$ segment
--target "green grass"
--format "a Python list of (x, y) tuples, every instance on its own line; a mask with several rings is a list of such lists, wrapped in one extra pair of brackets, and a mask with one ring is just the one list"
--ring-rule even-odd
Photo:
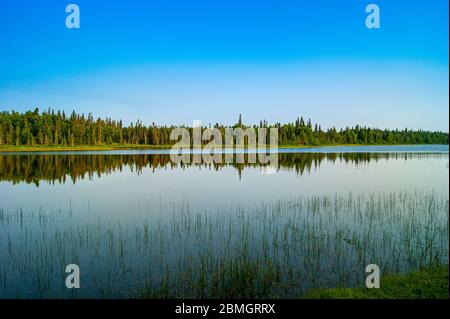
[(343, 288), (321, 289), (313, 290), (307, 294), (307, 298), (316, 299), (445, 299), (449, 298), (449, 265), (426, 268), (406, 274), (389, 274), (385, 275), (380, 278), (380, 289), (356, 288)]
[(90, 151), (117, 150), (124, 150), (147, 149), (170, 149), (171, 145), (146, 145), (124, 144), (106, 144), (104, 145), (80, 145), (70, 146), (52, 145), (44, 146), (40, 145), (32, 146), (19, 145), (21, 146), (7, 145), (0, 145), (0, 152), (32, 152), (55, 151)]
[[(18, 146), (14, 145), (0, 145), (0, 152), (35, 152), (58, 151), (93, 151), (116, 150), (141, 150), (164, 149), (170, 149), (173, 145), (151, 145), (129, 144), (105, 144), (103, 145), (77, 145), (73, 146), (65, 145), (37, 145), (33, 146), (21, 145)], [(341, 147), (350, 146), (395, 146), (399, 144), (332, 144), (326, 145), (282, 145), (274, 146), (272, 147), (281, 149), (288, 148), (307, 148), (330, 147), (343, 146)]]

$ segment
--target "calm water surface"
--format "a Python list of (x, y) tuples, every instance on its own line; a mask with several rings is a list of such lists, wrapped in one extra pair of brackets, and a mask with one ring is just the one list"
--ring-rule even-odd
[[(297, 297), (314, 287), (355, 286), (361, 282), (365, 263), (375, 262), (388, 271), (404, 271), (435, 262), (441, 263), (448, 258), (448, 224), (449, 168), (448, 145), (440, 146), (337, 147), (306, 149), (279, 149), (277, 167), (246, 163), (176, 165), (171, 162), (167, 151), (136, 151), (12, 153), (0, 155), (0, 297), (129, 297), (141, 293), (157, 297), (170, 296), (174, 290), (182, 296), (226, 296), (224, 287), (212, 288), (211, 274), (236, 271), (217, 266), (238, 261), (239, 267), (247, 263), (279, 274), (276, 284), (269, 278), (255, 278), (255, 291), (244, 291), (238, 296), (256, 294), (272, 296)], [(74, 292), (64, 288), (64, 266), (75, 262), (82, 267), (84, 288)], [(204, 276), (206, 285), (193, 288)]]

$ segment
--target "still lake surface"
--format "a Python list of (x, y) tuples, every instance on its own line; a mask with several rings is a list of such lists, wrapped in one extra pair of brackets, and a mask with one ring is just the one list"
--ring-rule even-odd
[[(249, 163), (205, 164), (173, 164), (167, 150), (154, 150), (17, 153), (0, 154), (0, 297), (129, 297), (138, 296), (163, 297), (259, 297), (299, 297), (312, 288), (363, 285), (365, 264), (376, 263), (383, 271), (400, 272), (416, 269), (421, 266), (448, 261), (448, 232), (449, 164), (448, 145), (420, 145), (416, 146), (376, 146), (279, 149), (277, 167)], [(64, 287), (65, 265), (74, 263), (81, 266), (81, 289), (71, 290)], [(250, 281), (246, 287), (237, 286), (243, 277)]]

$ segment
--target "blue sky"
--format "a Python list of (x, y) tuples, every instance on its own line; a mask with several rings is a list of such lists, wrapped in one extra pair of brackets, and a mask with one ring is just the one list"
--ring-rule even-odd
[[(191, 123), (195, 118), (207, 123), (234, 123), (241, 112), (246, 123), (255, 123), (264, 118), (271, 123), (291, 121), (302, 115), (327, 127), (359, 124), (384, 128), (417, 128), (448, 131), (448, 1), (381, 0), (239, 1), (235, 0), (181, 1), (170, 0), (134, 1), (110, 1), (94, 0), (64, 1), (0, 0), (0, 110), (19, 110), (52, 108), (86, 113), (92, 112), (94, 116), (120, 118), (129, 123), (139, 117), (144, 123)], [(378, 3), (381, 13), (381, 29), (366, 29), (365, 24), (365, 6), (370, 3)], [(65, 26), (65, 6), (70, 3), (79, 4), (81, 29), (68, 30)]]

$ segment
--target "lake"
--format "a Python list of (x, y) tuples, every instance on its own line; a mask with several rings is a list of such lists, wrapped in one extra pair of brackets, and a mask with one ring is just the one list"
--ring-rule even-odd
[[(423, 266), (448, 263), (449, 165), (448, 145), (412, 145), (408, 146), (363, 146), (279, 149), (277, 166), (246, 162), (179, 164), (172, 163), (168, 150), (147, 150), (71, 152), (0, 153), (0, 298), (55, 297), (67, 298), (90, 297), (193, 297), (276, 297), (299, 298), (313, 288), (363, 286), (366, 264), (377, 264), (383, 272), (406, 272)], [(81, 269), (81, 289), (65, 288), (65, 266), (76, 263)]]

